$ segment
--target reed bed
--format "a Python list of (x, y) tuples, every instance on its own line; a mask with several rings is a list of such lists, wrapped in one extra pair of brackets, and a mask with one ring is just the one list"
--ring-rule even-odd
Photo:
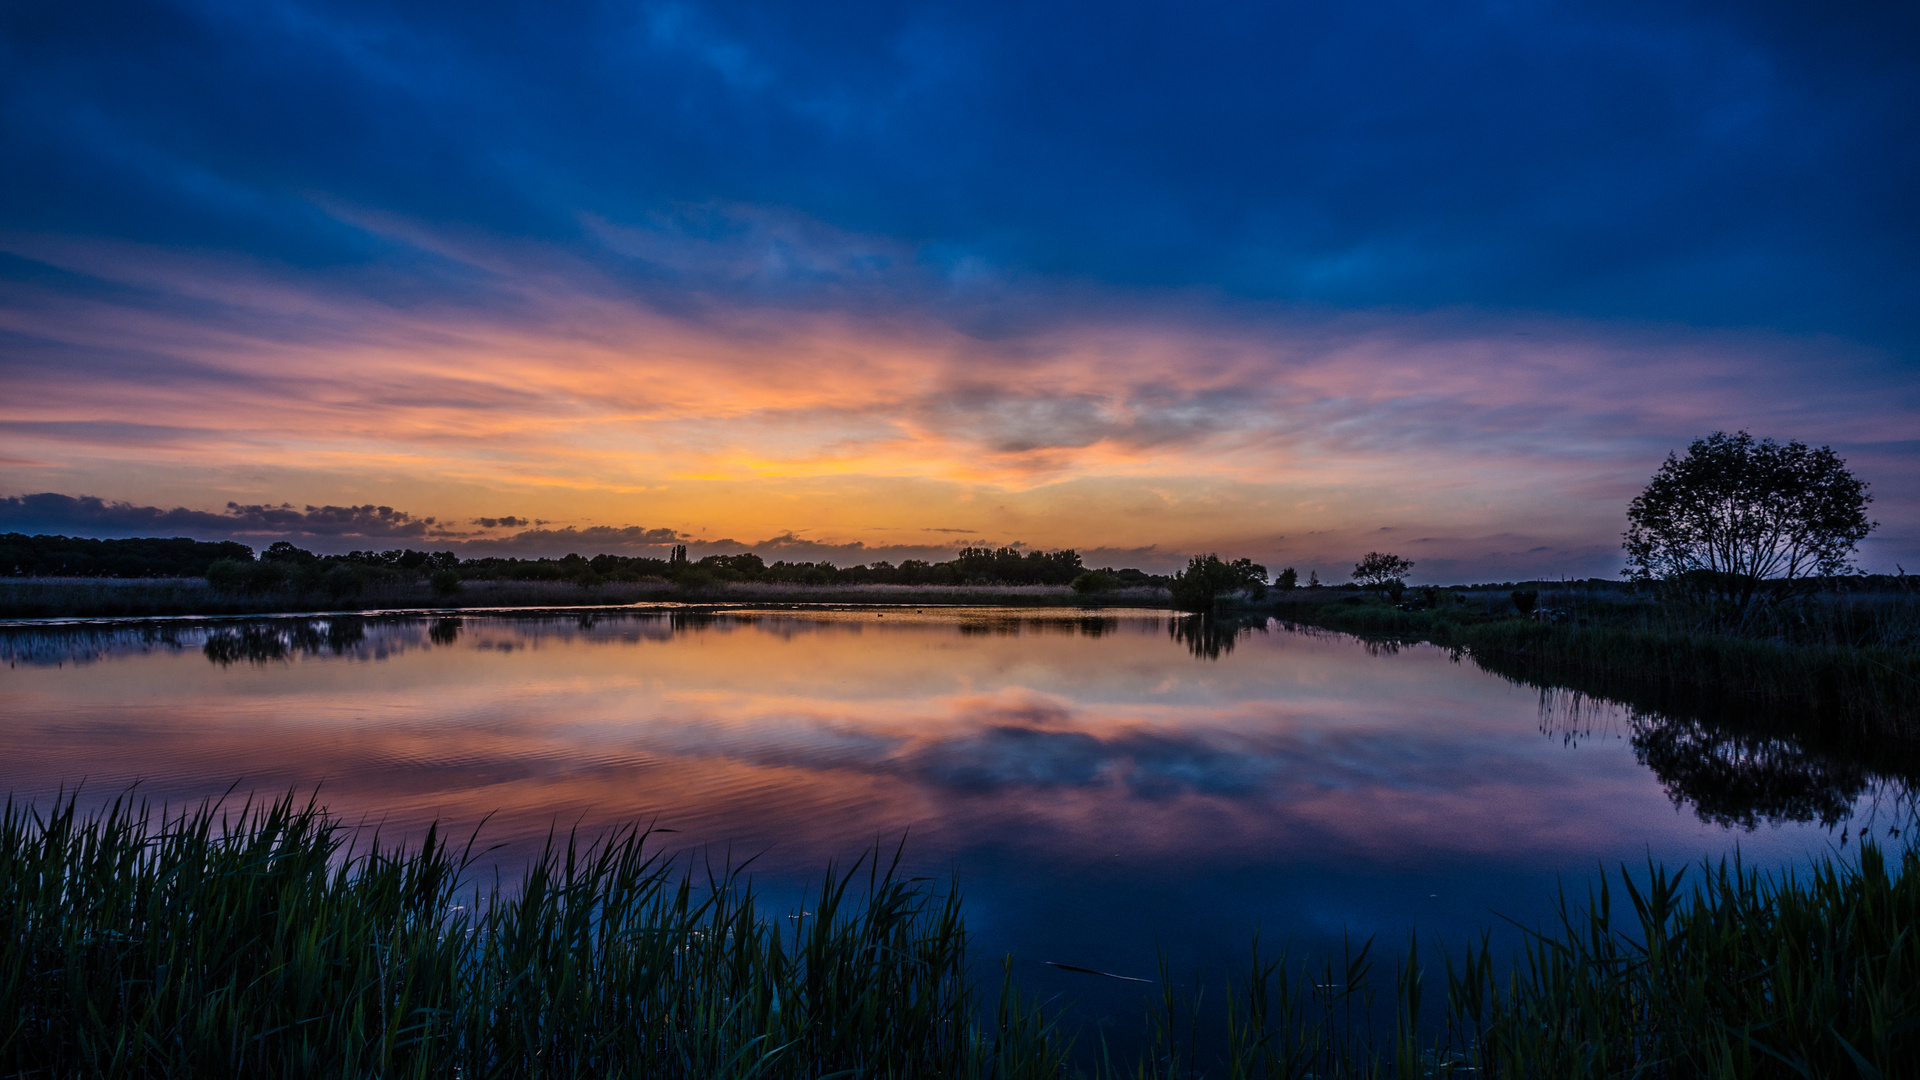
[(967, 938), (958, 891), (905, 877), (876, 851), (827, 878), (796, 913), (768, 913), (738, 871), (693, 873), (649, 852), (647, 831), (628, 827), (590, 845), (557, 836), (511, 887), (468, 885), (476, 855), (432, 831), (415, 847), (349, 844), (352, 834), (309, 800), (170, 812), (124, 798), (84, 815), (72, 797), (44, 812), (8, 802), (0, 827), (0, 1070), (9, 1076), (912, 1077), (1288, 1078), (1327, 1077), (1900, 1077), (1920, 1073), (1920, 857), (1909, 847), (1891, 864), (1872, 844), (1790, 876), (1770, 876), (1739, 865), (1603, 876), (1580, 905), (1562, 898), (1557, 923), (1530, 931), (1521, 954), (1498, 966), (1486, 941), (1435, 962), (1413, 942), (1377, 1001), (1370, 943), (1310, 964), (1262, 955), (1256, 938), (1248, 973), (1226, 989), (1224, 1011), (1166, 979), (1144, 1013), (1143, 1050), (1130, 1062), (1073, 1041), (1003, 973), (997, 1005), (983, 1008), (967, 966)]
[(8, 1076), (109, 1077), (183, 1076), (742, 1077), (1058, 1076), (1061, 1054), (1038, 1010), (1008, 993), (986, 1028), (978, 1027), (957, 891), (930, 889), (872, 855), (824, 882), (796, 920), (766, 913), (740, 873), (696, 877), (649, 852), (645, 830), (623, 829), (590, 846), (558, 837), (512, 887), (462, 888), (473, 856), (432, 830), (416, 848), (348, 846), (349, 833), (315, 806), (286, 799), (225, 813), (210, 805), (175, 815), (124, 799), (87, 816), (71, 798), (45, 815), (10, 802), (0, 821), (0, 917), (7, 946), (0, 967), (0, 1069)]
[(1708, 624), (1682, 611), (1641, 602), (1600, 601), (1543, 593), (1540, 602), (1553, 619), (1525, 618), (1484, 601), (1405, 611), (1372, 597), (1283, 600), (1273, 610), (1285, 619), (1369, 637), (1424, 641), (1465, 650), (1482, 666), (1528, 683), (1563, 685), (1668, 711), (1794, 715), (1796, 728), (1831, 739), (1886, 740), (1920, 746), (1920, 599), (1904, 595), (1814, 597), (1767, 612), (1732, 630)]
[[(1581, 905), (1562, 894), (1554, 923), (1529, 930), (1520, 954), (1499, 965), (1487, 940), (1432, 963), (1414, 939), (1376, 1001), (1369, 945), (1311, 965), (1262, 956), (1256, 938), (1248, 973), (1228, 990), (1223, 1041), (1203, 1040), (1200, 1004), (1165, 991), (1148, 1017), (1152, 1045), (1140, 1061), (1122, 1069), (1103, 1059), (1101, 1073), (1143, 1080), (1212, 1077), (1252, 1080), (1391, 1077), (1746, 1080), (1920, 1077), (1920, 854), (1909, 845), (1892, 871), (1882, 850), (1868, 842), (1850, 864), (1826, 858), (1802, 873), (1772, 876), (1733, 861), (1674, 872), (1653, 863), (1641, 874), (1602, 875)], [(1616, 887), (1628, 902), (1616, 911)]]

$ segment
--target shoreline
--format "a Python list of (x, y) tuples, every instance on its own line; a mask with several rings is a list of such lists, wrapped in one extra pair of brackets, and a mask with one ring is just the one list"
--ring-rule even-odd
[(1171, 609), (1167, 589), (1137, 586), (1096, 594), (1077, 594), (1069, 586), (899, 585), (820, 585), (717, 583), (692, 591), (666, 583), (604, 583), (587, 587), (569, 582), (468, 580), (456, 594), (436, 595), (424, 582), (376, 587), (359, 596), (334, 598), (289, 591), (254, 595), (220, 592), (201, 579), (0, 578), (0, 626), (64, 625), (94, 621), (235, 618), (302, 615), (311, 617), (449, 613), (620, 610), (651, 609), (712, 609), (745, 605), (945, 606)]
[[(1697, 716), (1763, 729), (1781, 730), (1855, 748), (1884, 740), (1904, 758), (1920, 755), (1920, 649), (1894, 642), (1799, 641), (1662, 623), (1660, 614), (1627, 606), (1570, 603), (1568, 609), (1544, 610), (1545, 618), (1473, 609), (1473, 603), (1440, 609), (1401, 608), (1362, 593), (1333, 594), (1310, 599), (1297, 596), (1258, 606), (1259, 613), (1291, 623), (1383, 642), (1426, 643), (1458, 651), (1483, 669), (1529, 685), (1570, 689), (1660, 713)], [(1890, 602), (1912, 606), (1901, 596)]]

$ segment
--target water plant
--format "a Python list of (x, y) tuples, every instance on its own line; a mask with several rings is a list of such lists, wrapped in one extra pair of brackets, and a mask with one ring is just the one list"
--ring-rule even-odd
[(591, 845), (556, 836), (513, 886), (463, 887), (474, 857), (433, 830), (411, 851), (373, 841), (355, 851), (350, 831), (314, 804), (285, 799), (224, 811), (214, 804), (175, 814), (125, 797), (85, 816), (72, 797), (45, 813), (9, 802), (0, 822), (0, 1071), (9, 1076), (554, 1076), (744, 1077), (1058, 1075), (1062, 1051), (1036, 1005), (1005, 996), (989, 1027), (978, 1027), (958, 893), (904, 878), (875, 852), (824, 881), (795, 921), (764, 913), (746, 876), (729, 868), (698, 877), (655, 854), (644, 829), (625, 828)]
[(981, 1009), (957, 890), (906, 877), (877, 849), (824, 880), (788, 918), (766, 911), (740, 869), (695, 869), (659, 857), (645, 828), (624, 827), (591, 844), (556, 835), (511, 886), (474, 884), (477, 854), (432, 830), (412, 849), (357, 837), (314, 803), (291, 799), (171, 812), (125, 796), (84, 815), (72, 796), (45, 811), (8, 801), (0, 821), (0, 1071), (10, 1076), (915, 1077), (1025, 1078), (1588, 1077), (1912, 1076), (1920, 1051), (1920, 854), (1910, 846), (1891, 860), (1869, 842), (1851, 863), (1829, 857), (1798, 873), (1770, 875), (1740, 865), (1602, 875), (1582, 904), (1562, 898), (1556, 922), (1529, 930), (1521, 953), (1499, 964), (1486, 940), (1437, 961), (1412, 940), (1386, 997), (1374, 999), (1371, 942), (1310, 963), (1262, 955), (1257, 937), (1246, 976), (1228, 988), (1223, 1016), (1164, 972), (1134, 1060), (1082, 1052), (1003, 967), (997, 1006)]

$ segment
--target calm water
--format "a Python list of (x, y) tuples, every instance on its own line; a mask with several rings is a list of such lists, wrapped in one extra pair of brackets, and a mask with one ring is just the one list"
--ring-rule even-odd
[(1207, 637), (1164, 612), (901, 611), (652, 613), (555, 618), (304, 620), (0, 630), (0, 787), (36, 800), (78, 783), (102, 798), (136, 781), (154, 799), (201, 799), (232, 787), (274, 793), (317, 786), (335, 812), (406, 833), (433, 819), (485, 827), (506, 862), (522, 857), (554, 826), (655, 820), (671, 847), (757, 858), (756, 875), (778, 894), (876, 842), (906, 841), (914, 870), (960, 878), (984, 959), (1012, 950), (1027, 985), (1132, 1016), (1139, 988), (1046, 968), (1049, 961), (1150, 977), (1158, 942), (1181, 971), (1237, 965), (1252, 932), (1314, 950), (1348, 932), (1402, 950), (1409, 930), (1448, 941), (1544, 916), (1561, 876), (1582, 893), (1595, 867), (1742, 854), (1750, 863), (1789, 865), (1901, 818), (1895, 785), (1775, 741), (1734, 739), (1594, 701), (1516, 686), (1428, 646), (1383, 651), (1344, 637), (1259, 626)]

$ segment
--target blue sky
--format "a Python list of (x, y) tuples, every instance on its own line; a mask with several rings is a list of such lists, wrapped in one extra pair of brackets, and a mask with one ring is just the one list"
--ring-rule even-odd
[[(1911, 4), (1442, 4), (1256, 5), (24, 4), (0, 18), (0, 363), (20, 393), (0, 408), (1, 496), (46, 492), (216, 513), (227, 503), (393, 504), (419, 517), (522, 513), (585, 527), (675, 527), (698, 541), (804, 535), (823, 545), (911, 546), (887, 505), (983, 539), (1177, 553), (1208, 546), (1339, 564), (1383, 527), (1441, 538), (1461, 574), (1544, 545), (1537, 569), (1613, 573), (1623, 502), (1669, 450), (1720, 426), (1837, 445), (1876, 486), (1881, 556), (1920, 559), (1920, 199), (1920, 9)], [(1478, 521), (1438, 510), (1392, 468), (1395, 453), (1448, 463)], [(1184, 528), (1118, 530), (1152, 490), (1214, 492), (1212, 512), (1161, 499)], [(658, 388), (692, 368), (726, 373), (669, 403)], [(450, 359), (426, 373), (399, 359), (443, 346)], [(872, 395), (835, 381), (873, 364)], [(771, 500), (786, 517), (726, 510)]]

